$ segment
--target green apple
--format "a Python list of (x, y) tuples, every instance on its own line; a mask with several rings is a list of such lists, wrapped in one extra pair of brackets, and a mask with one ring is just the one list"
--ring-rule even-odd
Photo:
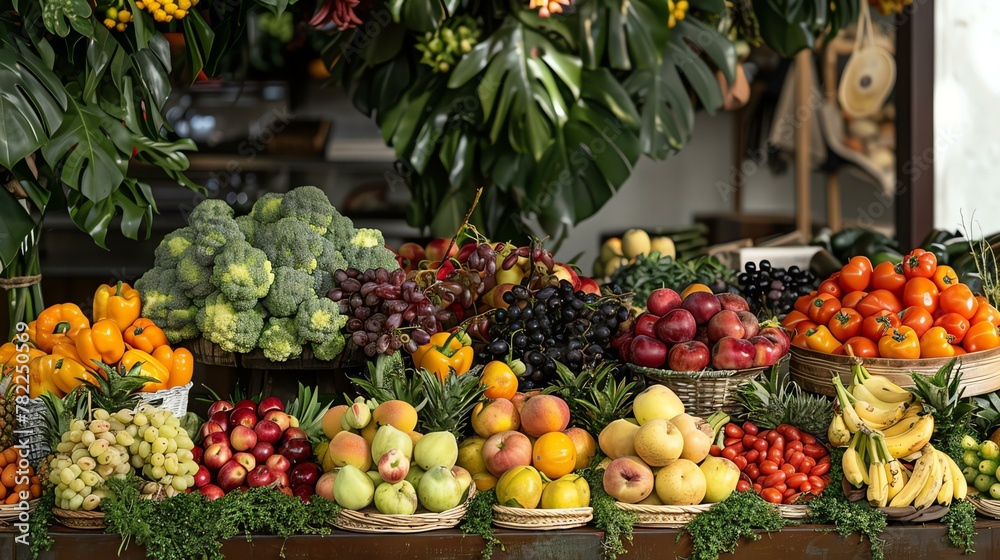
[(394, 484), (384, 482), (379, 485), (374, 494), (374, 500), (375, 506), (380, 513), (387, 514), (405, 514), (407, 515), (415, 513), (418, 505), (418, 498), (417, 493), (413, 486), (408, 482), (404, 480)]
[(421, 479), (425, 473), (424, 469), (423, 469), (416, 465), (411, 464), (408, 472), (404, 479), (408, 482), (415, 488), (419, 488), (419, 483)]
[(371, 443), (371, 451), (373, 463), (377, 464), (382, 457), (392, 449), (398, 449), (405, 455), (407, 459), (412, 459), (413, 451), (413, 445), (412, 440), (408, 434), (400, 430), (389, 424), (386, 424), (378, 429)]
[(979, 445), (979, 451), (981, 456), (985, 459), (995, 459), (1000, 458), (1000, 447), (994, 442), (990, 440), (986, 440)]
[(365, 472), (372, 481), (374, 486), (377, 487), (384, 482), (380, 474), (377, 470), (370, 470)]
[(978, 467), (978, 465), (982, 460), (978, 454), (977, 450), (965, 450), (962, 459), (965, 466), (972, 467)]
[(706, 487), (704, 503), (711, 503), (722, 502), (735, 490), (740, 477), (740, 471), (736, 464), (723, 457), (710, 456), (701, 463), (700, 468), (705, 475)]
[(976, 475), (973, 485), (980, 493), (987, 493), (992, 485), (997, 482), (996, 479), (991, 476), (983, 474)]
[(371, 504), (374, 493), (374, 483), (367, 473), (351, 465), (345, 465), (335, 478), (333, 492), (336, 503), (345, 509), (360, 510)]
[(989, 489), (989, 493), (992, 498), (996, 500), (1000, 500), (1000, 481), (991, 485)]
[(426, 434), (418, 441), (413, 450), (413, 462), (426, 471), (428, 471), (433, 467), (444, 466), (450, 469), (456, 464), (458, 456), (458, 444), (454, 435), (449, 432), (440, 431)]
[(417, 491), (420, 503), (428, 510), (435, 513), (441, 512), (458, 506), (463, 497), (462, 484), (451, 471), (451, 467), (443, 466), (436, 466), (427, 470), (420, 479)]

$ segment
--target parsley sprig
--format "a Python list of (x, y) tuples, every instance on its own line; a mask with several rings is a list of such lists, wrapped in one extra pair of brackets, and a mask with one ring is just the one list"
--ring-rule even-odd
[(618, 508), (615, 500), (604, 491), (603, 480), (604, 470), (591, 467), (577, 472), (587, 480), (591, 491), (591, 506), (593, 510), (593, 522), (597, 529), (604, 533), (604, 553), (606, 558), (613, 560), (620, 554), (624, 554), (626, 550), (622, 541), (627, 540), (631, 543), (633, 526), (637, 518), (635, 512), (627, 512)]
[(466, 534), (478, 534), (484, 539), (485, 545), (481, 555), (482, 560), (488, 560), (492, 557), (495, 547), (499, 546), (501, 550), (505, 550), (503, 544), (495, 538), (492, 524), (493, 516), (493, 505), (497, 503), (495, 489), (489, 489), (475, 494), (469, 504), (460, 529)]
[(880, 535), (886, 528), (886, 514), (880, 510), (872, 507), (865, 501), (851, 502), (847, 500), (839, 483), (843, 476), (841, 459), (844, 449), (833, 449), (830, 456), (831, 463), (830, 476), (835, 483), (828, 485), (820, 495), (808, 502), (810, 519), (812, 523), (834, 525), (834, 529), (842, 536), (846, 537), (856, 532), (869, 539), (871, 548), (872, 560), (884, 560), (884, 542)]
[(708, 511), (700, 514), (685, 526), (682, 533), (678, 534), (679, 541), (685, 533), (691, 537), (692, 545), (690, 560), (716, 560), (722, 552), (733, 553), (740, 539), (757, 540), (761, 538), (757, 531), (776, 532), (788, 525), (789, 521), (783, 518), (775, 507), (762, 499), (755, 492), (733, 492), (729, 497), (715, 505)]
[(970, 554), (975, 553), (974, 546), (977, 533), (975, 526), (976, 520), (975, 508), (970, 502), (963, 500), (953, 502), (948, 513), (940, 520), (948, 526), (948, 538), (953, 547), (963, 549), (963, 554)]

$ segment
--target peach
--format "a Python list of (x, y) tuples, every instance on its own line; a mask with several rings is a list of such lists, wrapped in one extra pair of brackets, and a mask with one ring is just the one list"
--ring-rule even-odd
[(577, 458), (575, 470), (583, 469), (589, 467), (596, 453), (596, 448), (597, 444), (594, 438), (590, 433), (583, 429), (578, 427), (573, 427), (563, 431), (573, 441)]
[(526, 394), (522, 392), (517, 392), (510, 400), (514, 403), (515, 407), (519, 414), (523, 408), (527, 398)]
[(415, 431), (410, 431), (408, 433), (411, 439), (413, 446), (415, 447), (417, 443), (423, 436), (424, 435), (420, 433)]
[(473, 483), (476, 485), (477, 491), (485, 491), (494, 488), (498, 482), (498, 478), (488, 472), (482, 472), (472, 475)]
[(501, 398), (477, 404), (471, 415), (471, 423), (474, 430), (479, 436), (487, 438), (495, 434), (510, 430), (517, 430), (521, 421), (518, 412), (513, 402), (507, 399)]
[(435, 238), (427, 244), (425, 251), (425, 259), (433, 261), (440, 261), (446, 257), (456, 256), (459, 250), (457, 242), (453, 244), (451, 239), (447, 238)]
[(370, 447), (378, 430), (378, 426), (376, 422), (369, 422), (365, 427), (361, 429), (360, 434), (367, 442)]
[(521, 412), (521, 428), (526, 434), (537, 437), (549, 432), (566, 430), (570, 420), (570, 413), (567, 403), (562, 399), (553, 395), (539, 395), (527, 399)]
[(333, 485), (338, 471), (331, 471), (333, 472), (328, 472), (319, 477), (315, 487), (315, 494), (329, 500), (333, 500)]
[(349, 464), (363, 471), (369, 470), (371, 463), (370, 443), (360, 435), (342, 431), (331, 440), (327, 452), (335, 466), (342, 467)]
[(401, 400), (391, 400), (379, 404), (374, 410), (372, 414), (373, 421), (380, 426), (389, 424), (404, 432), (409, 432), (415, 429), (417, 422), (417, 412), (413, 406), (406, 402)]
[(341, 422), (341, 418), (347, 409), (347, 405), (339, 405), (330, 408), (324, 415), (322, 421), (322, 429), (327, 438), (331, 439), (342, 431)]

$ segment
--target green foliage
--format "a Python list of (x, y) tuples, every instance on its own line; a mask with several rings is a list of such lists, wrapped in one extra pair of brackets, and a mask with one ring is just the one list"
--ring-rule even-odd
[(615, 364), (600, 364), (584, 368), (577, 375), (563, 364), (556, 362), (556, 380), (542, 392), (549, 394), (555, 394), (567, 402), (574, 423), (592, 434), (598, 434), (612, 421), (630, 416), (636, 383), (625, 379), (616, 379), (614, 372), (616, 368)]
[[(834, 37), (838, 31), (858, 20), (859, 2), (827, 0), (752, 0), (753, 10), (759, 24), (761, 35), (768, 46), (782, 56), (789, 57), (803, 49), (812, 49), (815, 45), (818, 37), (825, 35), (827, 39)], [(864, 4), (864, 10), (869, 6)]]
[(977, 533), (975, 526), (976, 520), (976, 514), (974, 506), (966, 500), (952, 502), (948, 513), (940, 520), (948, 526), (948, 535), (949, 541), (954, 547), (962, 549), (964, 554), (975, 554), (974, 544)]
[(772, 504), (765, 501), (754, 492), (733, 492), (728, 498), (712, 507), (709, 511), (700, 514), (693, 520), (684, 526), (683, 532), (690, 536), (692, 544), (691, 560), (716, 560), (724, 551), (733, 554), (740, 539), (757, 540), (761, 538), (758, 530), (769, 532), (779, 531), (789, 523)]
[[(821, 494), (808, 502), (810, 520), (815, 523), (833, 525), (835, 530), (844, 538), (856, 533), (860, 535), (862, 541), (867, 537), (870, 543), (872, 560), (884, 560), (884, 542), (881, 538), (881, 534), (886, 528), (886, 515), (880, 510), (872, 507), (865, 501), (851, 502), (846, 499), (840, 484), (835, 483), (827, 486)], [(834, 448), (830, 453), (831, 467), (829, 474), (832, 481), (841, 481), (843, 476), (842, 465), (843, 448)]]
[(978, 434), (977, 440), (987, 439), (1000, 425), (1000, 396), (997, 392), (994, 392), (972, 398), (978, 408), (972, 420)]
[(929, 409), (934, 419), (934, 436), (930, 442), (943, 450), (957, 461), (963, 456), (960, 443), (962, 436), (975, 433), (972, 427), (973, 417), (979, 407), (973, 399), (962, 399), (964, 389), (961, 385), (962, 375), (961, 368), (956, 358), (952, 358), (932, 376), (914, 372), (910, 374), (915, 386), (910, 390), (923, 401), (925, 409)]
[(42, 495), (34, 513), (32, 514), (29, 530), (29, 558), (32, 560), (37, 560), (42, 552), (48, 551), (55, 542), (48, 534), (48, 529), (54, 520), (52, 509), (55, 503), (55, 498), (54, 489), (51, 488), (46, 491)]
[(604, 470), (592, 466), (577, 472), (586, 479), (591, 490), (591, 500), (590, 504), (593, 509), (593, 520), (595, 527), (604, 533), (603, 551), (606, 558), (613, 560), (627, 552), (624, 546), (623, 540), (632, 541), (632, 530), (637, 518), (635, 512), (627, 512), (618, 508), (615, 500), (604, 491), (603, 480)]
[(493, 505), (498, 504), (494, 488), (481, 492), (477, 492), (470, 501), (460, 528), (465, 535), (476, 534), (481, 536), (485, 543), (481, 556), (481, 560), (489, 560), (492, 556), (495, 549), (498, 545), (501, 551), (505, 550), (503, 543), (496, 539), (492, 523), (493, 515)]

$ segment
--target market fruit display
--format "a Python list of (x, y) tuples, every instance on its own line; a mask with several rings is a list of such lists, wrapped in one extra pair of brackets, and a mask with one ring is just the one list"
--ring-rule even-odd
[(32, 466), (25, 467), (18, 462), (26, 458), (18, 448), (8, 447), (0, 451), (0, 504), (9, 505), (40, 498), (42, 494), (42, 482)]
[(784, 327), (795, 332), (793, 345), (825, 353), (848, 354), (848, 347), (856, 356), (907, 359), (948, 357), (992, 349), (1000, 346), (1000, 315), (985, 297), (975, 295), (968, 286), (960, 282), (954, 270), (945, 265), (938, 266), (936, 255), (920, 248), (904, 256), (900, 265), (883, 262), (874, 267), (867, 257), (855, 256), (838, 272), (821, 282), (817, 290), (799, 298), (782, 322)]
[(684, 260), (676, 260), (668, 256), (662, 256), (654, 252), (647, 256), (638, 256), (633, 263), (624, 264), (615, 270), (609, 279), (609, 285), (620, 287), (623, 292), (634, 292), (637, 305), (645, 301), (654, 289), (667, 287), (679, 292), (687, 286), (697, 283), (708, 286), (711, 291), (717, 293), (735, 291), (736, 273), (711, 256), (699, 256)]

